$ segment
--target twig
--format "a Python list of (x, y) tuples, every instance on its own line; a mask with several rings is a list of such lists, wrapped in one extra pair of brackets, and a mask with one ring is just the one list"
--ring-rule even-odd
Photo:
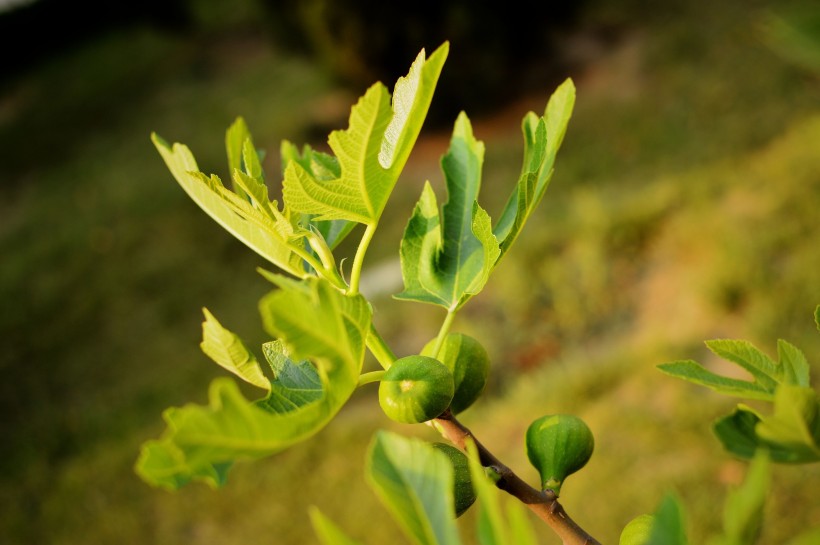
[(592, 537), (570, 518), (552, 491), (539, 491), (525, 482), (495, 456), (462, 424), (448, 411), (434, 420), (436, 425), (448, 440), (461, 449), (465, 450), (465, 439), (470, 438), (475, 443), (482, 465), (493, 469), (499, 477), (495, 486), (518, 499), (549, 525), (552, 529), (563, 541), (564, 545), (601, 545), (599, 541)]

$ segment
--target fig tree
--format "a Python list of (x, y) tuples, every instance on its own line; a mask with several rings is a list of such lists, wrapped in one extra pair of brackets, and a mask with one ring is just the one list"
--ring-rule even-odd
[(402, 423), (418, 423), (430, 420), (438, 416), (446, 410), (450, 404), (454, 391), (453, 375), (443, 363), (431, 357), (416, 355), (397, 359), (384, 374), (379, 387), (379, 402), (382, 409), (389, 418)]
[[(446, 336), (439, 353), (436, 357), (449, 368), (453, 375), (455, 391), (450, 407), (453, 414), (461, 413), (474, 403), (483, 392), (486, 385), (490, 367), (489, 356), (483, 346), (475, 339), (467, 335), (456, 333), (451, 333)], [(423, 355), (432, 356), (435, 339), (425, 346), (422, 351)]]
[(566, 477), (582, 468), (588, 461), (592, 454), (594, 446), (594, 438), (588, 426), (577, 416), (559, 414), (561, 415), (546, 415), (534, 421), (529, 427), (526, 434), (526, 448), (528, 457), (533, 466), (539, 471), (543, 490), (551, 490), (557, 496)]
[(433, 446), (447, 456), (450, 461), (453, 468), (454, 476), (454, 504), (456, 517), (460, 516), (476, 501), (476, 494), (472, 484), (468, 460), (465, 454), (454, 446), (444, 443), (434, 443)]

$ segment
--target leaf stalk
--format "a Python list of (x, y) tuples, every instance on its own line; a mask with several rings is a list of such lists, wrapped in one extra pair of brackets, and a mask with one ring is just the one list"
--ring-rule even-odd
[(369, 333), (366, 341), (366, 345), (368, 349), (373, 355), (384, 369), (388, 369), (397, 358), (371, 322)]
[(436, 338), (432, 354), (433, 359), (438, 357), (443, 346), (444, 341), (450, 329), (456, 315), (457, 311), (449, 308), (447, 314), (443, 322)]
[(356, 252), (353, 263), (351, 273), (350, 287), (348, 291), (348, 295), (356, 295), (359, 291), (359, 285), (364, 258), (370, 243), (375, 233), (378, 223), (368, 223)]
[(383, 377), (385, 373), (385, 370), (378, 370), (361, 374), (358, 380), (357, 387), (360, 387), (371, 383), (380, 381)]

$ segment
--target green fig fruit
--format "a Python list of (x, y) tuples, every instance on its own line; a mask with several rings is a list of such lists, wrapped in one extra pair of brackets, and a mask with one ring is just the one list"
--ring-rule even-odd
[(644, 514), (637, 517), (628, 523), (622, 532), (619, 541), (619, 545), (644, 545), (649, 539), (654, 521), (654, 517), (648, 514)]
[(382, 409), (389, 418), (402, 423), (418, 423), (430, 420), (440, 415), (449, 407), (454, 391), (453, 376), (449, 369), (442, 363), (436, 359), (424, 356), (415, 355), (398, 359), (386, 370), (379, 387), (379, 402)]
[[(451, 333), (446, 336), (439, 353), (436, 357), (449, 368), (453, 375), (455, 390), (450, 408), (454, 415), (464, 411), (476, 401), (484, 391), (489, 373), (490, 365), (489, 357), (486, 350), (475, 338), (459, 333)], [(435, 340), (426, 345), (422, 351), (422, 355), (432, 356)]]
[(543, 490), (551, 490), (557, 496), (566, 477), (582, 468), (588, 461), (592, 454), (594, 446), (594, 438), (589, 428), (580, 418), (570, 415), (548, 415), (535, 420), (529, 427), (526, 434), (526, 448), (528, 457), (533, 466), (539, 471)]
[(460, 516), (476, 501), (476, 494), (474, 489), (472, 483), (468, 460), (466, 456), (463, 452), (451, 445), (444, 443), (434, 443), (433, 447), (444, 453), (448, 458), (452, 464), (454, 475), (454, 504), (456, 517)]

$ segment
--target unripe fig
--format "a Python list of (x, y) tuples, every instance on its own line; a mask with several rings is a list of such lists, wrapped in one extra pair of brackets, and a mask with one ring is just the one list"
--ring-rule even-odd
[(551, 490), (557, 496), (566, 477), (582, 468), (588, 461), (592, 454), (594, 446), (594, 438), (589, 428), (580, 418), (570, 415), (548, 415), (535, 420), (529, 427), (526, 434), (526, 446), (528, 458), (534, 467), (539, 470), (543, 490)]
[(654, 517), (648, 514), (644, 514), (637, 517), (628, 523), (622, 532), (619, 541), (619, 545), (644, 545), (649, 539), (654, 521)]
[[(449, 368), (453, 375), (455, 391), (450, 407), (453, 414), (461, 413), (474, 403), (481, 395), (486, 385), (490, 367), (489, 357), (486, 350), (475, 338), (459, 333), (451, 333), (446, 336), (439, 353), (436, 357)], [(436, 341), (434, 339), (424, 347), (421, 354), (431, 356)]]
[(379, 387), (379, 402), (382, 409), (389, 418), (402, 423), (418, 423), (430, 420), (438, 416), (448, 408), (454, 393), (453, 376), (449, 369), (442, 363), (436, 359), (424, 356), (415, 355), (398, 359), (386, 370)]
[(452, 464), (454, 475), (454, 504), (456, 517), (460, 516), (476, 501), (476, 494), (474, 489), (472, 483), (468, 460), (466, 456), (463, 452), (451, 445), (444, 443), (434, 443), (433, 446), (446, 455)]

